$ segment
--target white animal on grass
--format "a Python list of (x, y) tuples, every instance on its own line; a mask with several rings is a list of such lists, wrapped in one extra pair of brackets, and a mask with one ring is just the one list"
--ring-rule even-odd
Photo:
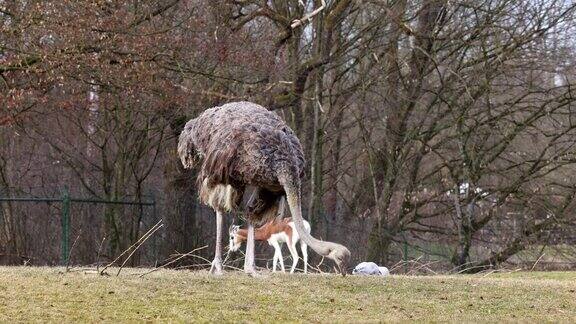
[[(273, 261), (273, 272), (276, 272), (278, 260), (282, 271), (285, 272), (284, 262), (281, 250), (281, 244), (286, 243), (291, 254), (293, 262), (290, 273), (293, 273), (298, 263), (299, 257), (296, 246), (299, 240), (304, 263), (304, 273), (307, 273), (308, 258), (307, 245), (300, 237), (294, 223), (291, 218), (282, 218), (284, 219), (270, 221), (255, 230), (254, 233), (255, 240), (260, 241), (267, 241), (275, 250)], [(229, 241), (229, 251), (236, 251), (240, 248), (241, 244), (247, 240), (247, 229), (242, 229), (237, 225), (232, 225), (229, 229), (230, 240)], [(311, 230), (310, 224), (303, 219), (304, 230), (309, 234)]]
[(361, 262), (361, 263), (357, 265), (354, 269), (352, 273), (355, 275), (376, 275), (387, 276), (390, 274), (388, 268), (378, 266), (376, 263), (372, 262)]

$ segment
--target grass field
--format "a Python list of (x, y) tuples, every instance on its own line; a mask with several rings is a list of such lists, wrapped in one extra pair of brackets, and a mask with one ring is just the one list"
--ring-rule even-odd
[(108, 277), (80, 271), (64, 273), (60, 268), (0, 267), (0, 322), (16, 321), (138, 321), (142, 320), (163, 321), (245, 321), (268, 322), (291, 321), (320, 322), (361, 322), (410, 320), (431, 321), (494, 321), (501, 320), (560, 321), (571, 322), (576, 320), (576, 272), (521, 272), (504, 274), (444, 276), (392, 276), (387, 278), (326, 275), (279, 275), (264, 274), (254, 279), (235, 272), (214, 278), (203, 272), (161, 270), (141, 278), (137, 275), (145, 269), (125, 269), (119, 277)]

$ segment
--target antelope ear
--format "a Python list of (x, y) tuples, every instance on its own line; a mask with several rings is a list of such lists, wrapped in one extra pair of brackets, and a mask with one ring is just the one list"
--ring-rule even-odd
[(232, 233), (232, 232), (234, 228), (234, 224), (231, 224), (229, 227), (229, 228), (228, 232), (231, 233)]

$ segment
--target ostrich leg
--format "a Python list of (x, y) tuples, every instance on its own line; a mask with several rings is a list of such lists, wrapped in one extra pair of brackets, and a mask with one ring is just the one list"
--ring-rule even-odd
[(280, 221), (284, 218), (286, 202), (285, 200), (285, 196), (282, 196), (279, 200), (278, 205), (279, 203), (278, 213), (276, 217), (276, 221)]
[(256, 272), (254, 263), (255, 255), (255, 247), (254, 230), (254, 226), (249, 220), (248, 223), (246, 253), (244, 267), (244, 272), (253, 276)]
[(222, 248), (221, 243), (222, 245), (222, 229), (223, 217), (220, 211), (216, 210), (216, 245), (215, 256), (211, 266), (210, 273), (216, 275), (222, 275), (222, 259), (221, 254)]

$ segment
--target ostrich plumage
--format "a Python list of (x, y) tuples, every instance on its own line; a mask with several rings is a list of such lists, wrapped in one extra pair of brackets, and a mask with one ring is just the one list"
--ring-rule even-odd
[[(302, 147), (297, 137), (279, 116), (259, 105), (248, 102), (236, 102), (208, 109), (187, 123), (179, 138), (178, 153), (184, 167), (192, 168), (199, 163), (198, 183), (200, 200), (215, 209), (217, 217), (217, 240), (221, 239), (221, 217), (224, 212), (239, 211), (247, 187), (256, 188), (244, 210), (249, 226), (245, 270), (253, 273), (253, 224), (264, 222), (276, 216), (281, 198), (285, 195), (300, 238), (316, 252), (335, 261), (341, 273), (345, 273), (350, 254), (347, 248), (339, 244), (315, 239), (305, 231), (302, 221), (300, 197), (300, 185), (304, 170), (305, 162)], [(220, 242), (217, 241), (216, 252), (213, 268), (220, 272)]]

